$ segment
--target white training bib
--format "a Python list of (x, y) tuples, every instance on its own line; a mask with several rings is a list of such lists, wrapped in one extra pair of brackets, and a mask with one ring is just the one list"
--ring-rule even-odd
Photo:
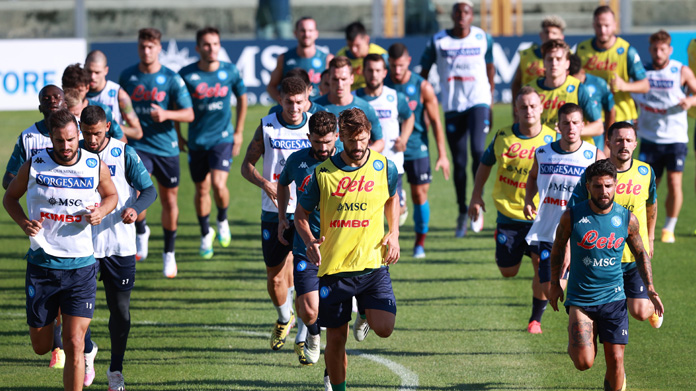
[(403, 151), (399, 152), (394, 150), (394, 145), (396, 140), (400, 134), (400, 128), (398, 108), (398, 98), (396, 90), (383, 86), (381, 95), (375, 99), (368, 101), (375, 111), (378, 117), (383, 133), (384, 147), (382, 154), (390, 160), (395, 163), (399, 174), (404, 174), (404, 155)]

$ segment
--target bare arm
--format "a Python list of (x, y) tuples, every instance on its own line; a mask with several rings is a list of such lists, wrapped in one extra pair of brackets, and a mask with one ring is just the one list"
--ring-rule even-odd
[(369, 147), (371, 149), (377, 152), (381, 153), (383, 150), (385, 145), (384, 144), (384, 140), (382, 139), (378, 139), (380, 140), (375, 140), (374, 142), (370, 142)]
[(243, 141), (243, 134), (248, 105), (248, 99), (246, 94), (244, 94), (237, 98), (236, 115), (236, 124), (234, 136), (233, 153), (233, 157), (238, 156), (241, 150), (242, 145)]
[(85, 207), (91, 212), (85, 215), (86, 221), (92, 225), (97, 225), (101, 223), (102, 219), (114, 210), (117, 204), (118, 198), (116, 189), (111, 179), (110, 171), (106, 163), (102, 161), (100, 167), (100, 176), (99, 183), (97, 190), (101, 196), (101, 200), (98, 206), (94, 205), (89, 205)]
[(583, 129), (581, 133), (582, 136), (589, 137), (599, 136), (604, 134), (604, 126), (602, 122), (601, 118), (597, 120), (586, 124)]
[(394, 145), (394, 149), (399, 152), (405, 151), (408, 140), (412, 134), (415, 122), (415, 115), (412, 114), (411, 116), (400, 124), (400, 130), (401, 128), (400, 134), (396, 141)]
[(11, 182), (15, 177), (15, 175), (7, 171), (6, 171), (3, 177), (2, 184), (3, 188), (6, 190), (8, 189), (9, 185)]
[(476, 220), (481, 212), (481, 210), (485, 213), (485, 204), (482, 198), (482, 194), (484, 186), (491, 173), (493, 166), (489, 166), (485, 164), (480, 163), (477, 169), (474, 186), (468, 211), (468, 215), (472, 220)]
[(615, 107), (612, 107), (612, 109), (608, 111), (604, 110), (605, 116), (605, 120), (604, 124), (605, 130), (605, 134), (607, 133), (606, 132), (612, 124), (613, 125), (616, 121), (616, 111)]
[(421, 83), (421, 95), (423, 102), (425, 114), (427, 115), (436, 143), (438, 153), (438, 157), (435, 168), (436, 172), (441, 167), (446, 180), (448, 180), (450, 175), (450, 165), (445, 146), (445, 138), (441, 120), (438, 102), (433, 88), (431, 84), (426, 80)]
[(178, 141), (179, 147), (182, 152), (187, 152), (188, 149), (187, 145), (187, 141), (185, 137), (183, 135), (181, 131), (181, 126), (179, 122), (174, 122), (174, 127), (177, 134)]
[(651, 258), (653, 257), (655, 230), (657, 214), (658, 207), (656, 202), (652, 204), (646, 204), (646, 216), (648, 233), (649, 243), (650, 248), (649, 249), (649, 255)]
[(640, 93), (645, 93), (649, 92), (650, 88), (649, 82), (647, 78), (642, 80), (630, 82), (631, 81), (626, 81), (621, 78), (614, 72), (614, 77), (610, 81), (610, 87), (613, 93), (619, 92)]
[(319, 247), (326, 237), (323, 236), (318, 239), (315, 239), (311, 231), (308, 219), (311, 212), (307, 210), (298, 203), (295, 212), (295, 224), (296, 234), (299, 234), (306, 246), (307, 250), (307, 257), (314, 265), (321, 265), (321, 255)]
[(534, 204), (534, 198), (538, 191), (537, 183), (538, 169), (538, 162), (535, 154), (533, 165), (529, 172), (528, 179), (526, 185), (525, 201), (524, 212), (525, 217), (529, 220), (533, 220), (536, 214), (536, 207)]
[(194, 119), (194, 115), (193, 108), (172, 109), (166, 110), (160, 106), (153, 103), (151, 105), (151, 110), (150, 114), (154, 122), (160, 123), (165, 121), (170, 120), (178, 122), (192, 122)]
[(389, 231), (382, 240), (382, 245), (388, 247), (388, 251), (383, 263), (387, 265), (390, 265), (398, 262), (400, 256), (399, 235), (399, 218), (400, 212), (399, 197), (396, 193), (387, 200), (384, 207), (387, 221), (389, 227)]
[(645, 251), (642, 239), (639, 232), (639, 223), (636, 217), (631, 213), (628, 230), (628, 236), (626, 240), (627, 243), (636, 260), (638, 271), (646, 287), (649, 298), (655, 307), (655, 311), (658, 315), (662, 315), (664, 312), (664, 308), (658, 294), (657, 293), (654, 288), (652, 276), (652, 268), (649, 254)]
[(126, 91), (121, 88), (118, 93), (118, 101), (121, 114), (127, 125), (121, 125), (124, 133), (127, 138), (138, 140), (143, 137), (143, 131), (139, 120), (133, 108), (131, 99)]
[[(682, 66), (681, 74), (683, 83), (687, 86), (692, 93), (696, 91), (696, 78), (693, 72), (690, 68), (686, 66)], [(696, 105), (696, 95), (692, 95), (684, 98), (679, 102), (679, 106), (681, 106), (684, 110), (688, 110), (692, 106)]]
[(487, 75), (490, 87), (491, 96), (495, 95), (494, 94), (495, 88), (495, 80), (494, 82), (496, 72), (494, 63), (489, 63), (491, 64), (486, 64)]
[(35, 220), (29, 220), (20, 203), (20, 200), (26, 192), (28, 183), (29, 172), (31, 159), (22, 165), (19, 170), (16, 177), (11, 181), (3, 198), (3, 205), (9, 215), (27, 236), (34, 236), (40, 231), (43, 218), (39, 221)]
[(568, 241), (571, 234), (570, 210), (566, 210), (562, 215), (556, 230), (556, 234), (550, 257), (551, 269), (551, 278), (550, 282), (551, 286), (549, 297), (549, 301), (554, 311), (558, 311), (558, 300), (563, 301), (563, 290), (560, 284), (561, 274), (564, 267), (564, 259)]
[(277, 183), (268, 181), (256, 170), (255, 165), (265, 152), (262, 127), (260, 125), (256, 131), (253, 138), (248, 146), (247, 151), (241, 166), (241, 173), (243, 177), (253, 184), (264, 190), (271, 200), (277, 205)]
[(277, 63), (276, 68), (272, 71), (270, 79), (266, 89), (269, 94), (275, 101), (280, 103), (281, 99), (280, 94), (278, 87), (281, 83), (283, 72), (284, 54), (280, 54), (277, 58)]

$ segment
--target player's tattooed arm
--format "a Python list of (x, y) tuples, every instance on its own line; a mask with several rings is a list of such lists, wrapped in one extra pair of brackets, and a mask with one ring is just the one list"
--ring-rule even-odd
[(636, 260), (638, 271), (647, 289), (648, 296), (655, 308), (655, 313), (661, 316), (664, 312), (664, 307), (658, 294), (655, 290), (652, 277), (652, 268), (649, 254), (645, 251), (639, 231), (639, 223), (635, 215), (631, 214), (628, 229), (627, 243)]
[(241, 172), (242, 176), (250, 182), (265, 191), (269, 197), (277, 207), (277, 182), (271, 182), (267, 180), (256, 170), (255, 166), (258, 161), (263, 155), (265, 151), (262, 126), (260, 125), (256, 130), (253, 138), (250, 142), (247, 149), (246, 154), (242, 163)]
[(566, 249), (567, 244), (571, 234), (571, 228), (570, 211), (566, 210), (561, 217), (556, 230), (556, 237), (553, 244), (550, 257), (551, 269), (551, 279), (550, 281), (551, 287), (549, 291), (548, 299), (554, 311), (558, 311), (558, 300), (564, 301), (563, 289), (560, 284), (561, 274), (563, 267)]
[(128, 126), (122, 125), (122, 128), (125, 136), (131, 139), (141, 139), (143, 136), (142, 128), (139, 120), (133, 108), (132, 102), (127, 92), (123, 89), (119, 89), (118, 98), (120, 110), (124, 119)]
[(657, 203), (655, 203), (646, 205), (646, 216), (648, 233), (649, 245), (649, 255), (652, 260), (654, 252), (654, 244), (655, 230), (657, 214)]

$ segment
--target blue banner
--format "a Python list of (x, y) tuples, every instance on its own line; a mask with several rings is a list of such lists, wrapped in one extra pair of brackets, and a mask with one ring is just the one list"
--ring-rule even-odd
[[(274, 103), (266, 91), (266, 86), (277, 63), (277, 56), (297, 45), (294, 40), (240, 40), (236, 41), (223, 41), (219, 60), (234, 62), (242, 74), (247, 90), (249, 104), (259, 104), (270, 105)], [(496, 69), (494, 101), (507, 103), (511, 101), (510, 85), (519, 64), (519, 51), (528, 47), (539, 40), (537, 35), (527, 35), (518, 37), (498, 37), (494, 39), (493, 56)], [(125, 68), (138, 62), (136, 41), (124, 43), (109, 42), (91, 43), (91, 50), (98, 49), (106, 54), (109, 64), (109, 80), (117, 81), (119, 75)], [(170, 40), (162, 43), (163, 48), (159, 58), (162, 64), (176, 71), (198, 59), (195, 49), (195, 41), (191, 40), (180, 41)], [(402, 42), (408, 47), (412, 58), (411, 69), (416, 72), (420, 71), (419, 62), (424, 48), (429, 37), (408, 37), (397, 39), (378, 39), (374, 42), (386, 49), (395, 42)], [(649, 34), (631, 34), (621, 36), (630, 42), (638, 51), (644, 63), (649, 61), (648, 42)], [(686, 51), (682, 41), (695, 34), (681, 32), (674, 43), (675, 47), (673, 58), (686, 63)], [(317, 45), (334, 54), (345, 45), (345, 41), (341, 39), (318, 39)], [(578, 43), (592, 36), (567, 36), (566, 41), (573, 47)], [(429, 75), (432, 82), (438, 78), (432, 70)], [(439, 90), (437, 83), (433, 83), (435, 88)]]

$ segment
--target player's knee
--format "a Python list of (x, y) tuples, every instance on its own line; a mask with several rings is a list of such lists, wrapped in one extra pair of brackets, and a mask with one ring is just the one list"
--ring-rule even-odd
[(32, 345), (33, 351), (38, 355), (43, 355), (51, 351), (51, 349), (52, 345), (43, 343), (33, 342)]
[(84, 344), (85, 346), (84, 336), (73, 335), (73, 336), (64, 336), (64, 349), (66, 350), (66, 354), (70, 352), (75, 355), (84, 354)]
[(499, 268), (500, 272), (503, 277), (508, 278), (515, 277), (518, 273), (519, 268)]
[(382, 338), (387, 338), (392, 334), (394, 329), (393, 325), (390, 326), (386, 325), (379, 325), (378, 327), (372, 328), (376, 335)]

